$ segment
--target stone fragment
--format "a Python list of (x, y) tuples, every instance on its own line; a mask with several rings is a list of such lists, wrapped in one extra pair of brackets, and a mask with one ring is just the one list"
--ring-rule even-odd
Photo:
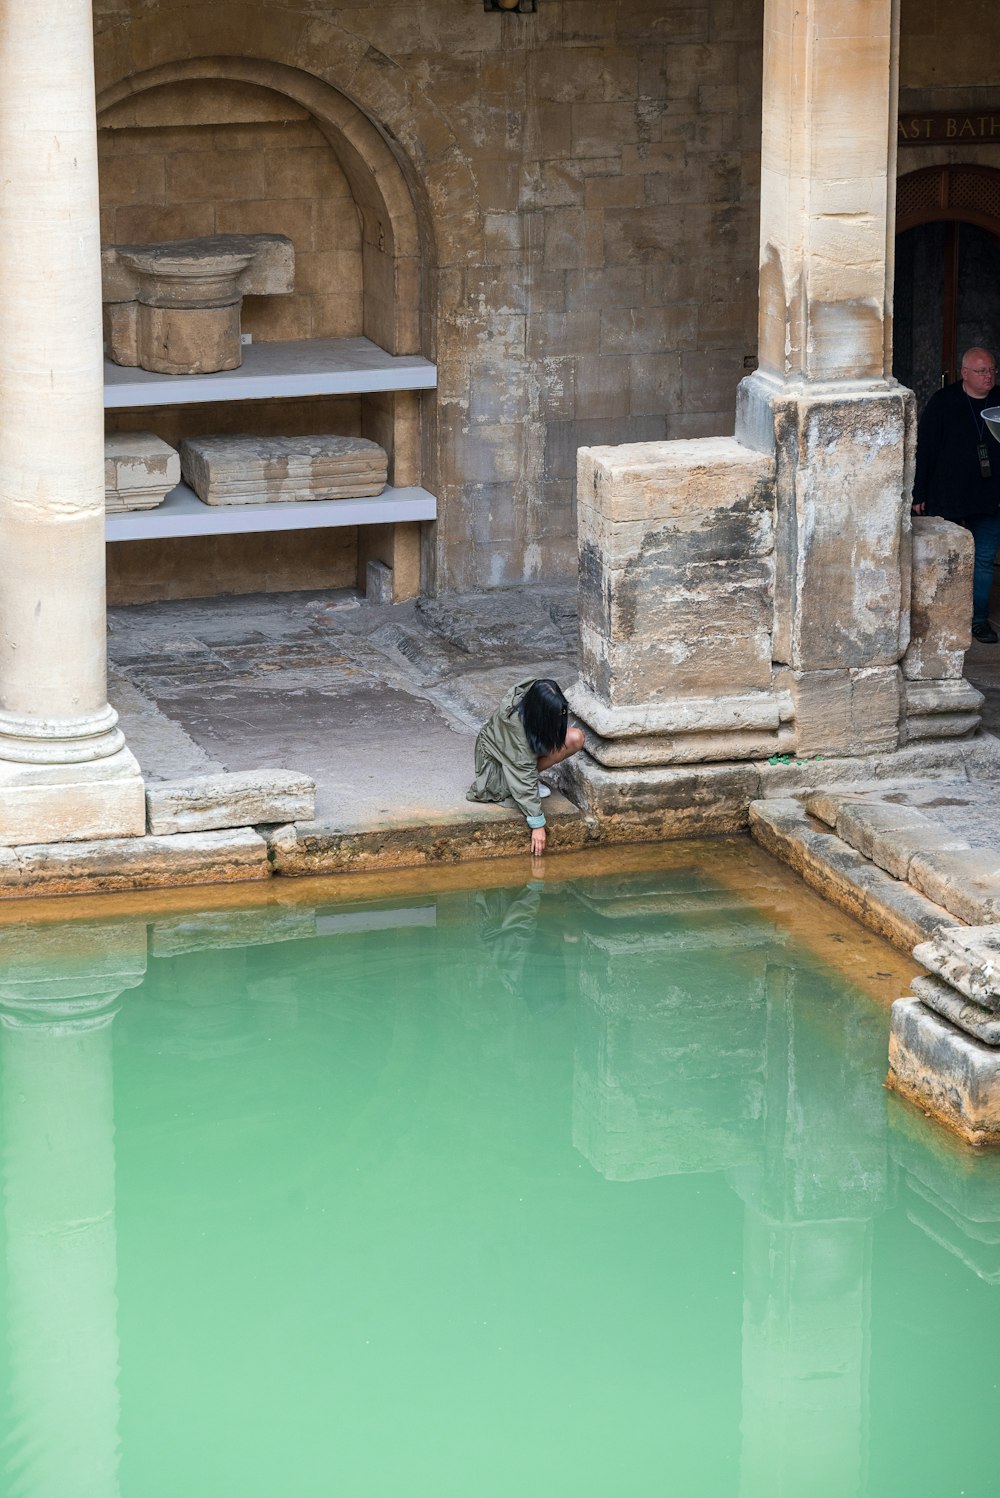
[(954, 1129), (970, 1143), (982, 1145), (1000, 1143), (1000, 1052), (969, 1036), (915, 998), (901, 998), (892, 1005), (887, 1085)]
[(320, 500), (380, 495), (387, 481), (387, 454), (378, 444), (366, 438), (335, 436), (266, 437), (237, 435), (200, 437), (184, 440), (180, 448), (183, 477), (202, 501), (210, 505), (223, 505)]
[(151, 508), (160, 505), (168, 492), (181, 481), (180, 459), (177, 451), (151, 432), (111, 434), (105, 438), (105, 505), (108, 513)]
[(159, 836), (116, 838), (87, 842), (23, 845), (16, 850), (21, 872), (20, 884), (9, 892), (26, 895), (79, 893), (245, 881), (269, 878), (270, 871), (265, 840), (250, 828)]
[(962, 678), (964, 655), (971, 641), (972, 574), (974, 545), (971, 533), (962, 527), (939, 517), (914, 516), (912, 522), (912, 569), (910, 619), (910, 641), (901, 663), (904, 678), (931, 681)]
[(914, 948), (913, 956), (916, 960), (976, 1004), (992, 1012), (1000, 1013), (1000, 925), (987, 925), (955, 927), (940, 933), (933, 939)]
[(381, 561), (369, 560), (366, 565), (365, 578), (365, 596), (368, 602), (378, 605), (393, 603), (393, 569)]
[(193, 239), (138, 245), (115, 245), (102, 249), (103, 298), (105, 305), (105, 333), (108, 356), (118, 364), (169, 374), (197, 374), (237, 368), (241, 365), (240, 313), (243, 295), (285, 294), (293, 290), (294, 248), (287, 236), (222, 234)]
[(306, 775), (277, 768), (194, 777), (178, 781), (146, 784), (147, 825), (151, 834), (160, 835), (311, 820), (315, 814), (315, 782)]
[(911, 986), (912, 994), (928, 1007), (959, 1028), (985, 1044), (995, 1048), (1000, 1046), (1000, 1018), (989, 1010), (973, 1002), (938, 977), (918, 977), (913, 979)]
[(915, 855), (910, 862), (908, 877), (911, 883), (938, 904), (966, 923), (976, 926), (1000, 920), (1000, 854), (974, 847), (962, 852), (928, 851)]

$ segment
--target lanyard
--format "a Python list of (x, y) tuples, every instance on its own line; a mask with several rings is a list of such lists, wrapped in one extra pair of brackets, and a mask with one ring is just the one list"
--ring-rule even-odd
[(973, 404), (972, 398), (966, 393), (967, 399), (971, 416), (973, 421), (977, 439), (977, 444), (985, 441), (986, 431), (986, 426), (981, 413), (977, 413)]

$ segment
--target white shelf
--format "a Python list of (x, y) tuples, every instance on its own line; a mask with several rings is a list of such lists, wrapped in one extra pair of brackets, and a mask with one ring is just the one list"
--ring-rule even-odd
[(386, 488), (380, 496), (368, 498), (221, 506), (205, 505), (185, 484), (173, 488), (160, 506), (143, 511), (119, 512), (106, 515), (106, 541), (119, 541), (341, 527), (436, 519), (436, 497), (420, 487)]
[(204, 375), (164, 375), (105, 361), (105, 408), (116, 409), (211, 402), (434, 389), (437, 382), (436, 366), (420, 355), (390, 355), (365, 337), (250, 344), (243, 349), (243, 363), (239, 369)]

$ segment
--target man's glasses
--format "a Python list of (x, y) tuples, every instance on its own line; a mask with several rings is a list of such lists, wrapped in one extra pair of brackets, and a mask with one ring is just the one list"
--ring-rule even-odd
[(995, 376), (997, 367), (993, 366), (980, 368), (975, 368), (963, 366), (962, 373), (972, 374), (979, 376)]

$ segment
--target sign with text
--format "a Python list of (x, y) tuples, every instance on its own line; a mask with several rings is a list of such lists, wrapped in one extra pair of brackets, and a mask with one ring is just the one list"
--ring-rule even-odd
[(900, 116), (898, 123), (898, 139), (900, 147), (954, 142), (994, 141), (1000, 145), (1000, 112), (971, 111), (967, 112), (933, 112)]

